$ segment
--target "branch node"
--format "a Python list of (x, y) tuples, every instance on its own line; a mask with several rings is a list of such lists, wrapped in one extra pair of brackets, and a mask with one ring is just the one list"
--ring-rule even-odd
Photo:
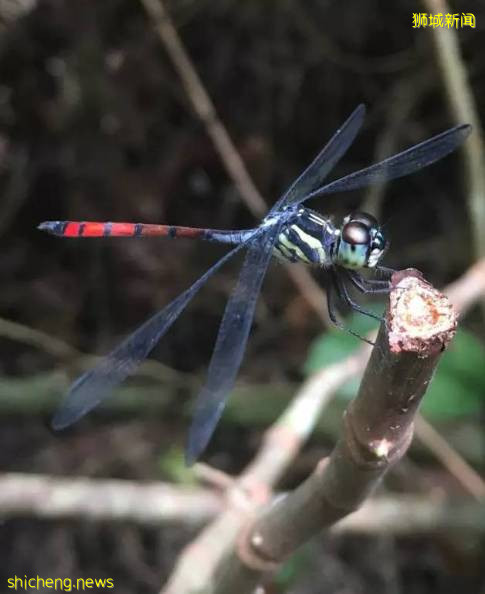
[(237, 545), (237, 552), (238, 556), (244, 565), (253, 570), (263, 572), (273, 572), (280, 566), (280, 561), (267, 557), (264, 553), (264, 539), (262, 534), (255, 529), (253, 522), (249, 522), (245, 528), (239, 534)]

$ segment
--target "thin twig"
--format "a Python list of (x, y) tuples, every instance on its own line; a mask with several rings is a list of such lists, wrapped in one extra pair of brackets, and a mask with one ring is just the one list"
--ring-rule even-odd
[(81, 478), (56, 478), (32, 474), (8, 473), (0, 476), (0, 512), (2, 517), (35, 516), (41, 518), (67, 518), (97, 520), (129, 520), (144, 524), (177, 522), (189, 525), (199, 525), (211, 519), (221, 508), (221, 499), (214, 492), (206, 489), (175, 486), (162, 483), (144, 483), (120, 480), (105, 480)]
[(227, 131), (218, 116), (215, 107), (194, 67), (162, 2), (158, 0), (141, 0), (145, 9), (150, 16), (191, 102), (193, 109), (204, 125), (230, 176), (247, 205), (256, 216), (261, 216), (267, 210), (267, 206), (248, 173), (242, 160)]
[(461, 317), (475, 304), (485, 296), (485, 257), (474, 264), (456, 281), (448, 285), (444, 291), (458, 310)]
[(470, 493), (479, 501), (485, 499), (485, 482), (475, 470), (456, 451), (439, 433), (435, 428), (420, 415), (419, 415), (416, 421), (416, 435), (419, 439), (438, 459), (449, 472), (453, 476), (457, 477), (459, 481), (466, 489)]
[[(485, 235), (482, 231), (485, 227), (485, 169), (483, 165), (485, 161), (485, 154), (483, 134), (474, 97), (468, 81), (465, 63), (461, 55), (457, 33), (453, 28), (437, 27), (431, 29), (438, 61), (449, 101), (457, 124), (470, 123), (473, 127), (473, 133), (462, 148), (466, 169), (465, 179), (468, 185), (468, 205), (469, 215), (475, 247), (476, 260), (485, 257)], [(445, 0), (423, 0), (424, 5), (431, 14), (446, 14), (453, 13)]]
[[(19, 323), (0, 317), (0, 336), (35, 347), (56, 358), (68, 361), (76, 368), (87, 369), (99, 362), (100, 357), (83, 353), (68, 343), (47, 333)], [(177, 371), (155, 360), (146, 360), (140, 367), (136, 374), (160, 381), (170, 380), (175, 383), (186, 385), (196, 379), (193, 375)]]
[(365, 534), (375, 534), (384, 533), (396, 535), (415, 535), (424, 533), (460, 530), (467, 534), (480, 533), (485, 530), (485, 515), (483, 511), (483, 503), (474, 503), (467, 499), (461, 503), (452, 500), (397, 494), (390, 497), (380, 496), (367, 500), (357, 512), (345, 518), (334, 527), (331, 531), (340, 532), (353, 532)]
[[(75, 521), (86, 520), (100, 522), (129, 522), (150, 527), (176, 523), (191, 528), (197, 527), (211, 519), (222, 510), (223, 499), (212, 490), (175, 486), (160, 482), (144, 483), (121, 480), (89, 479), (85, 478), (57, 478), (40, 474), (8, 473), (0, 476), (0, 513), (3, 518), (33, 517), (44, 519), (70, 519)], [(469, 500), (459, 501), (431, 500), (422, 496), (393, 495), (388, 497), (379, 497), (368, 501), (356, 513), (342, 521), (334, 530), (339, 533), (376, 534), (384, 533), (396, 535), (462, 530), (477, 534), (485, 532), (485, 517), (482, 504), (471, 504)]]
[[(252, 213), (259, 218), (267, 212), (267, 205), (251, 178), (240, 155), (218, 115), (214, 105), (201, 80), (161, 0), (140, 0), (151, 19), (184, 87), (193, 109), (202, 122), (217, 151), (226, 170), (239, 192), (241, 197)], [(325, 325), (329, 325), (325, 294), (306, 269), (301, 266), (285, 265), (288, 274), (313, 309)]]
[(46, 333), (20, 323), (11, 321), (4, 318), (0, 318), (0, 336), (38, 348), (44, 352), (58, 358), (69, 358), (79, 354), (74, 348), (64, 341)]

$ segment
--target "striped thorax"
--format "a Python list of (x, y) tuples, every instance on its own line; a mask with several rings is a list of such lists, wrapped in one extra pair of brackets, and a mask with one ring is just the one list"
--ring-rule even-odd
[(292, 262), (301, 262), (318, 266), (327, 266), (332, 264), (332, 253), (338, 232), (330, 220), (307, 208), (299, 208), (284, 227), (279, 235), (274, 249), (276, 257)]
[(301, 262), (322, 267), (337, 265), (354, 270), (365, 268), (371, 268), (377, 265), (385, 251), (387, 243), (376, 219), (367, 213), (355, 212), (345, 217), (340, 228), (336, 227), (329, 218), (325, 218), (315, 211), (302, 207), (291, 216), (279, 235), (274, 250), (276, 256), (290, 262)]

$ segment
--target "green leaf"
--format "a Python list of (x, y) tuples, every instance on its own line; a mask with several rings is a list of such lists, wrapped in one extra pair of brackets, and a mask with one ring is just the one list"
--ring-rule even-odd
[(459, 417), (469, 417), (480, 413), (485, 402), (485, 349), (482, 343), (470, 332), (460, 329), (447, 350), (443, 355), (436, 374), (423, 401), (422, 411), (428, 418), (440, 421), (455, 419)]
[[(348, 356), (354, 351), (361, 346), (360, 340), (354, 336), (337, 328), (332, 329), (321, 335), (313, 342), (307, 359), (304, 365), (304, 373), (308, 375), (317, 371), (322, 368), (337, 362)], [(363, 336), (367, 334), (372, 330), (377, 328), (378, 322), (371, 317), (356, 313), (344, 321), (345, 326)], [(365, 307), (370, 311), (378, 315), (382, 315), (382, 306), (373, 304)]]
[[(331, 330), (319, 336), (313, 343), (306, 361), (304, 365), (304, 374), (309, 375), (325, 367), (338, 362), (351, 355), (351, 353), (361, 346), (361, 341), (354, 336), (337, 328), (332, 328)], [(344, 321), (345, 325), (361, 335), (364, 336), (378, 327), (378, 321), (370, 317), (356, 313)], [(353, 398), (356, 394), (360, 383), (360, 378), (353, 378), (341, 386), (337, 393), (337, 397), (342, 399), (349, 400)], [(366, 306), (367, 309), (375, 314), (382, 315), (382, 305), (371, 304)]]
[(178, 484), (187, 485), (195, 485), (197, 481), (192, 470), (186, 466), (183, 452), (180, 448), (174, 447), (167, 450), (158, 460), (160, 470), (163, 476)]
[[(477, 415), (482, 410), (485, 403), (485, 347), (473, 334), (461, 328), (442, 358), (438, 369), (423, 400), (422, 411), (430, 420), (444, 421)], [(310, 374), (347, 357), (360, 346), (360, 340), (338, 329), (333, 329), (314, 340), (304, 367), (304, 373)], [(360, 314), (354, 314), (345, 324), (363, 336), (378, 325), (376, 321)], [(355, 378), (342, 386), (338, 393), (339, 398), (349, 400), (356, 395), (361, 378)]]

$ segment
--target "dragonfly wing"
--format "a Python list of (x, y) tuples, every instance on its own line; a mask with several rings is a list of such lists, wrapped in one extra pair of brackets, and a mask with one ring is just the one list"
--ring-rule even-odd
[(250, 243), (237, 284), (226, 306), (209, 366), (207, 380), (196, 401), (195, 412), (189, 432), (186, 454), (187, 464), (192, 464), (203, 452), (222, 414), (229, 393), (232, 388), (244, 354), (258, 296), (272, 253), (273, 248), (283, 223), (280, 222)]
[(345, 153), (353, 142), (362, 125), (365, 114), (365, 106), (360, 104), (334, 135), (312, 162), (292, 184), (285, 193), (272, 208), (270, 212), (275, 212), (294, 202), (298, 202), (302, 197), (307, 195), (317, 187), (321, 185), (326, 177)]
[(471, 133), (471, 125), (460, 125), (446, 131), (376, 164), (350, 174), (313, 191), (308, 195), (301, 198), (300, 202), (326, 194), (352, 190), (364, 187), (370, 184), (390, 180), (411, 174), (443, 158), (460, 146)]
[(221, 266), (241, 249), (245, 244), (243, 243), (229, 252), (214, 265), (189, 288), (159, 312), (150, 318), (99, 363), (96, 367), (79, 377), (72, 385), (59, 409), (53, 418), (52, 425), (54, 429), (62, 429), (74, 423), (104, 400), (116, 386), (136, 371), (138, 367), (149, 354), (194, 296), (205, 283)]

